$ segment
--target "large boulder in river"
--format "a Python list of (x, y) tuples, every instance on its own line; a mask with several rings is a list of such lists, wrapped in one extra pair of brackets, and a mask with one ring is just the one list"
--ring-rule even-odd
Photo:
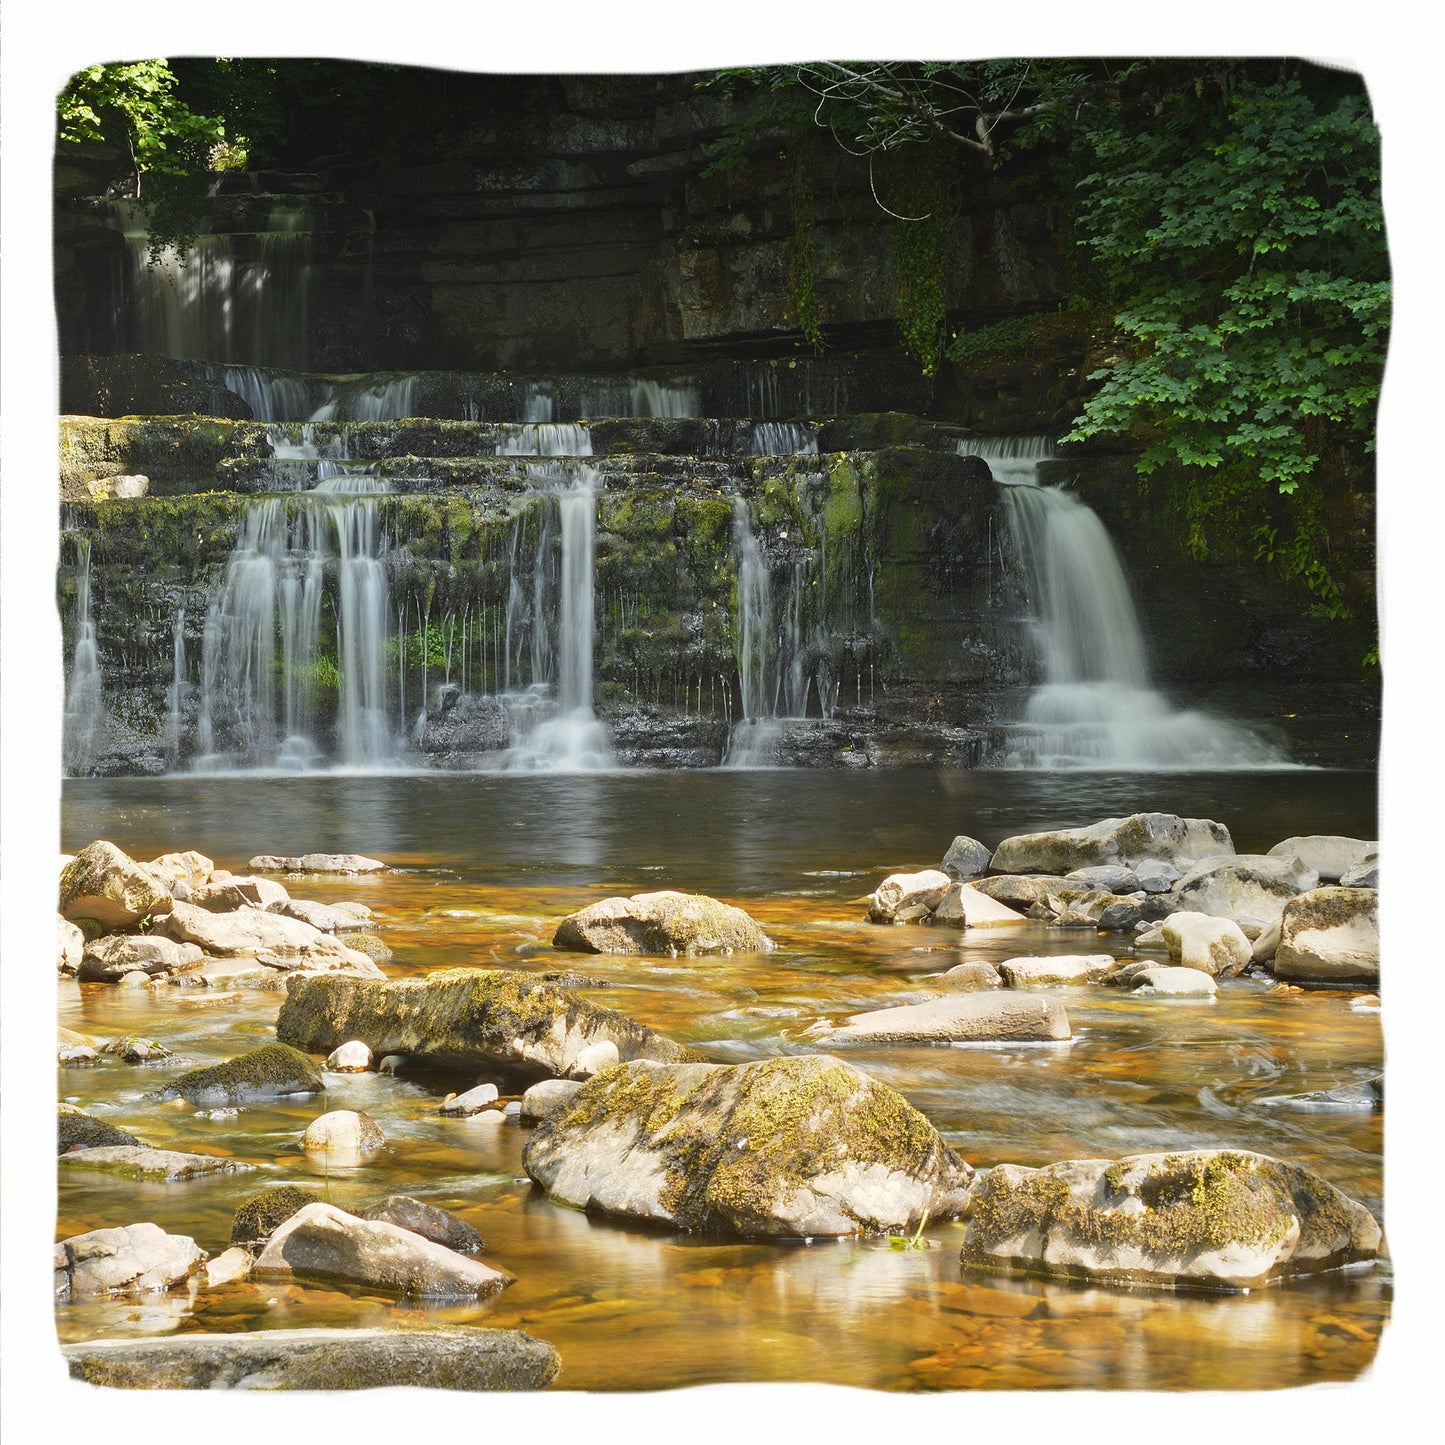
[(977, 1187), (961, 1261), (975, 1270), (1049, 1275), (1119, 1284), (1236, 1290), (1256, 1288), (1290, 1275), (1319, 1272), (1374, 1258), (1382, 1236), (1370, 1212), (1312, 1172), (1285, 1162), (1245, 1151), (1200, 1150), (1130, 1156), (1123, 1159), (1069, 1161), (1037, 1169), (1001, 1164)]
[(88, 845), (63, 868), (60, 876), (59, 911), (68, 920), (91, 919), (107, 930), (131, 927), (143, 920), (171, 913), (174, 901), (169, 890), (141, 865), (108, 841), (98, 840)]
[(373, 1118), (364, 1112), (339, 1109), (329, 1111), (314, 1119), (305, 1130), (301, 1140), (302, 1148), (309, 1154), (322, 1154), (331, 1162), (346, 1165), (357, 1164), (386, 1146), (385, 1134)]
[(929, 917), (941, 903), (953, 880), (944, 872), (934, 868), (914, 873), (900, 873), (889, 875), (868, 898), (867, 921), (877, 924), (917, 922)]
[(1066, 874), (1077, 869), (1118, 863), (1131, 868), (1148, 859), (1172, 863), (1234, 851), (1231, 838), (1224, 825), (1205, 819), (1189, 819), (1162, 813), (1142, 813), (1123, 818), (1109, 819), (1084, 827), (1048, 831), (1004, 839), (993, 854), (992, 866), (997, 873), (1033, 873)]
[(190, 1071), (169, 1083), (157, 1096), (162, 1101), (179, 1098), (199, 1107), (222, 1107), (255, 1103), (287, 1096), (321, 1092), (326, 1087), (320, 1073), (306, 1055), (282, 1042), (265, 1045), (216, 1065)]
[(496, 1294), (512, 1282), (512, 1277), (416, 1233), (383, 1220), (364, 1220), (323, 1201), (307, 1205), (277, 1228), (254, 1263), (256, 1276), (284, 1276), (357, 1286), (399, 1296), (438, 1299), (484, 1299)]
[(1315, 885), (1315, 875), (1296, 859), (1272, 858), (1265, 855), (1238, 855), (1234, 857), (1211, 857), (1200, 861), (1183, 874), (1172, 894), (1176, 911), (1189, 911), (1233, 919), (1251, 919), (1267, 925), (1279, 917), (1290, 899)]
[(1202, 971), (1216, 977), (1230, 977), (1243, 971), (1252, 961), (1251, 944), (1234, 920), (1197, 912), (1181, 911), (1170, 914), (1161, 925), (1162, 940), (1174, 965)]
[(561, 919), (552, 941), (557, 948), (590, 953), (667, 956), (766, 952), (774, 947), (755, 922), (742, 910), (706, 896), (672, 891), (662, 891), (606, 899)]
[(697, 1231), (772, 1237), (836, 1236), (910, 1228), (923, 1217), (952, 1217), (967, 1210), (973, 1170), (901, 1095), (838, 1058), (808, 1054), (737, 1065), (634, 1063), (601, 1073), (540, 1122), (524, 1148), (523, 1167), (555, 1200), (629, 1220), (646, 1221)]
[(200, 966), (205, 958), (200, 947), (158, 935), (113, 935), (93, 940), (85, 946), (77, 975), (81, 982), (117, 982), (128, 973), (137, 970), (153, 977), (189, 971)]
[(99, 1229), (65, 1239), (54, 1246), (55, 1290), (58, 1300), (106, 1295), (163, 1291), (189, 1277), (208, 1257), (192, 1238), (167, 1234), (157, 1224), (146, 1222), (115, 1228)]
[(967, 880), (979, 877), (987, 873), (991, 862), (991, 853), (984, 844), (966, 835), (961, 835), (954, 838), (939, 866), (941, 871), (956, 879)]
[(1332, 886), (1311, 890), (1289, 901), (1282, 913), (1279, 942), (1273, 960), (1273, 970), (1280, 979), (1320, 982), (1377, 983), (1380, 975), (1379, 958), (1378, 890)]
[(967, 993), (935, 999), (919, 1004), (890, 1007), (853, 1015), (840, 1026), (815, 1025), (808, 1033), (820, 1035), (831, 1042), (1038, 1042), (1067, 1040), (1072, 1035), (1066, 1011), (1058, 999), (1045, 995), (1014, 993)]
[(435, 972), (419, 980), (379, 982), (329, 974), (289, 979), (276, 1027), (279, 1040), (322, 1055), (346, 1040), (361, 1039), (378, 1055), (409, 1055), (458, 1069), (500, 1071), (526, 1078), (564, 1076), (587, 1046), (610, 1039), (621, 1058), (679, 1062), (697, 1058), (694, 1053), (621, 1014), (591, 1004), (532, 975), (514, 971), (460, 969)]
[(1339, 882), (1350, 870), (1378, 859), (1378, 842), (1337, 835), (1305, 835), (1286, 839), (1270, 848), (1266, 856), (1289, 859), (1297, 858), (1317, 875), (1320, 882)]
[(968, 886), (976, 892), (992, 899), (1029, 918), (1041, 921), (1052, 919), (1055, 911), (1050, 901), (1057, 902), (1057, 894), (1070, 886), (1062, 877), (1043, 875), (1005, 874), (972, 880)]
[(382, 977), (381, 971), (368, 955), (348, 947), (332, 933), (325, 933), (300, 920), (249, 906), (218, 914), (190, 903), (177, 902), (164, 927), (171, 938), (197, 945), (208, 954), (232, 957), (264, 954), (279, 961), (295, 959), (298, 968), (332, 971), (349, 971), (366, 977)]
[(527, 1391), (543, 1389), (557, 1376), (561, 1360), (552, 1345), (518, 1331), (456, 1325), (434, 1328), (389, 1325), (378, 1329), (289, 1329), (100, 1340), (68, 1345), (62, 1349), (72, 1378), (111, 1388), (216, 1390), (220, 1389), (333, 1391), (404, 1387), (473, 1391)]

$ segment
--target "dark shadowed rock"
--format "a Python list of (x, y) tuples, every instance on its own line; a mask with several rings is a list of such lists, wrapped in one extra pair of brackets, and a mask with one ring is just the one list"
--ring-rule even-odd
[(280, 1186), (263, 1192), (247, 1200), (237, 1209), (233, 1218), (231, 1240), (232, 1244), (253, 1245), (261, 1243), (268, 1239), (277, 1227), (307, 1204), (320, 1201), (320, 1195), (294, 1186)]
[(703, 895), (661, 891), (603, 900), (560, 920), (552, 944), (561, 949), (608, 954), (638, 954), (664, 956), (767, 952), (774, 946), (744, 911)]
[(322, 1092), (326, 1086), (312, 1060), (296, 1049), (278, 1041), (216, 1065), (191, 1071), (168, 1084), (157, 1097), (163, 1101), (179, 1097), (198, 1106), (211, 1107), (247, 1104), (292, 1095)]
[(479, 1254), (484, 1247), (483, 1238), (473, 1227), (447, 1210), (404, 1195), (392, 1195), (365, 1209), (362, 1215), (366, 1220), (388, 1223), (412, 1232), (465, 1256)]
[(58, 1153), (63, 1154), (72, 1149), (86, 1149), (110, 1146), (139, 1146), (141, 1141), (126, 1131), (89, 1115), (71, 1105), (60, 1104), (58, 1118)]
[(940, 869), (951, 877), (962, 880), (974, 879), (987, 873), (991, 860), (991, 853), (981, 842), (965, 835), (959, 835), (953, 839), (940, 865)]
[(700, 1231), (775, 1237), (835, 1236), (906, 1228), (924, 1216), (943, 1219), (966, 1211), (973, 1170), (902, 1096), (849, 1064), (826, 1055), (807, 1055), (736, 1065), (634, 1063), (600, 1074), (537, 1125), (523, 1152), (527, 1173), (558, 1201), (620, 1217)]

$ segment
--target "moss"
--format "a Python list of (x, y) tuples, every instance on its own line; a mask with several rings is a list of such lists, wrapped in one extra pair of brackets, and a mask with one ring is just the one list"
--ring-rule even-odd
[(216, 1065), (188, 1072), (168, 1085), (160, 1094), (161, 1099), (180, 1097), (193, 1103), (219, 1101), (241, 1103), (276, 1097), (287, 1094), (321, 1092), (325, 1087), (321, 1075), (307, 1056), (283, 1042), (267, 1045)]
[(244, 1245), (266, 1241), (278, 1227), (308, 1204), (321, 1201), (321, 1194), (294, 1186), (280, 1186), (262, 1192), (243, 1202), (234, 1213), (230, 1243)]

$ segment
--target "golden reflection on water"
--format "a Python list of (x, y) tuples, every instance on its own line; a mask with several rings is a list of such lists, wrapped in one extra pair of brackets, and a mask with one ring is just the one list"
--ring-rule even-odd
[[(105, 1039), (135, 1033), (162, 1041), (185, 1062), (59, 1071), (59, 1093), (157, 1146), (236, 1156), (255, 1171), (169, 1184), (136, 1182), (61, 1166), (57, 1237), (147, 1219), (221, 1253), (238, 1203), (267, 1186), (294, 1182), (348, 1209), (399, 1191), (451, 1209), (483, 1234), (485, 1261), (514, 1275), (515, 1283), (487, 1305), (428, 1306), (335, 1288), (250, 1279), (218, 1288), (59, 1307), (63, 1341), (132, 1334), (411, 1323), (480, 1323), (524, 1329), (555, 1344), (564, 1362), (558, 1388), (632, 1390), (732, 1381), (819, 1381), (908, 1390), (1067, 1388), (1259, 1389), (1354, 1378), (1371, 1360), (1390, 1305), (1387, 1265), (1234, 1297), (1180, 1295), (963, 1275), (958, 1260), (963, 1224), (931, 1224), (925, 1250), (868, 1240), (789, 1245), (731, 1242), (622, 1227), (553, 1205), (524, 1179), (518, 1125), (440, 1117), (441, 1096), (476, 1079), (434, 1074), (328, 1075), (326, 1095), (214, 1113), (145, 1097), (184, 1068), (228, 1057), (272, 1039), (279, 994), (243, 987), (222, 994), (62, 984), (60, 1024)], [(1097, 988), (1062, 989), (1075, 1034), (1066, 1045), (963, 1048), (888, 1045), (850, 1048), (845, 1056), (905, 1093), (976, 1167), (1219, 1144), (1260, 1150), (1309, 1166), (1380, 1214), (1382, 1117), (1294, 1112), (1272, 1100), (1377, 1074), (1383, 1056), (1378, 1014), (1352, 1011), (1346, 992), (1283, 993), (1245, 979), (1224, 984), (1215, 1000), (1130, 998)], [(967, 932), (864, 925), (858, 898), (878, 880), (842, 871), (759, 896), (735, 895), (779, 946), (770, 956), (694, 960), (605, 958), (559, 954), (549, 944), (556, 918), (603, 895), (663, 886), (645, 870), (617, 874), (596, 887), (524, 875), (509, 883), (465, 877), (414, 851), (394, 857), (410, 871), (346, 880), (308, 880), (297, 896), (366, 901), (395, 957), (384, 966), (396, 978), (451, 965), (575, 971), (589, 1000), (627, 1013), (723, 1062), (813, 1050), (809, 1023), (947, 992), (937, 975), (959, 962), (1051, 952), (1127, 952), (1120, 938), (1032, 926)], [(382, 1123), (388, 1146), (363, 1164), (341, 1169), (302, 1153), (298, 1139), (312, 1117), (334, 1107), (362, 1109)], [(154, 854), (187, 841), (166, 834)]]

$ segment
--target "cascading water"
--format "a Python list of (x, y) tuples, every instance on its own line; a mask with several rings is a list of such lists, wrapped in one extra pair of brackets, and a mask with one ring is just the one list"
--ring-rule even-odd
[(736, 648), (744, 722), (753, 723), (771, 713), (771, 691), (768, 680), (768, 640), (772, 622), (771, 588), (768, 566), (752, 530), (746, 501), (740, 496), (733, 499), (733, 539), (737, 560), (738, 582), (736, 628)]
[(185, 610), (179, 609), (173, 623), (173, 679), (168, 698), (168, 707), (165, 720), (165, 740), (168, 763), (172, 769), (178, 764), (184, 717), (184, 695), (187, 671), (184, 631)]
[(310, 416), (311, 421), (373, 421), (394, 420), (414, 415), (417, 376), (408, 374), (376, 379), (363, 377), (330, 384), (325, 400)]
[(1018, 437), (959, 442), (960, 452), (981, 456), (1002, 485), (1015, 543), (1026, 575), (1031, 608), (1030, 629), (1042, 679), (1031, 694), (1009, 761), (1014, 766), (1138, 769), (1188, 769), (1278, 765), (1285, 760), (1271, 743), (1242, 724), (1176, 708), (1152, 687), (1145, 641), (1127, 581), (1114, 546), (1097, 514), (1067, 490), (1037, 484), (1038, 462), (1057, 454), (1048, 438)]
[(103, 711), (102, 683), (96, 634), (91, 611), (90, 570), (90, 548), (88, 540), (79, 545), (80, 570), (77, 582), (75, 648), (66, 688), (62, 730), (62, 757), (66, 773), (71, 776), (83, 775), (94, 762), (97, 734)]
[(631, 413), (639, 417), (686, 418), (700, 416), (701, 406), (698, 388), (689, 382), (671, 382), (648, 379), (636, 379), (631, 384)]
[(811, 429), (797, 422), (764, 422), (755, 423), (750, 441), (750, 454), (755, 455), (783, 455), (792, 454), (817, 455), (819, 450), (816, 436)]
[(514, 424), (502, 424), (499, 428), (497, 454), (509, 456), (587, 457), (592, 455), (590, 430), (584, 424), (543, 421)]

